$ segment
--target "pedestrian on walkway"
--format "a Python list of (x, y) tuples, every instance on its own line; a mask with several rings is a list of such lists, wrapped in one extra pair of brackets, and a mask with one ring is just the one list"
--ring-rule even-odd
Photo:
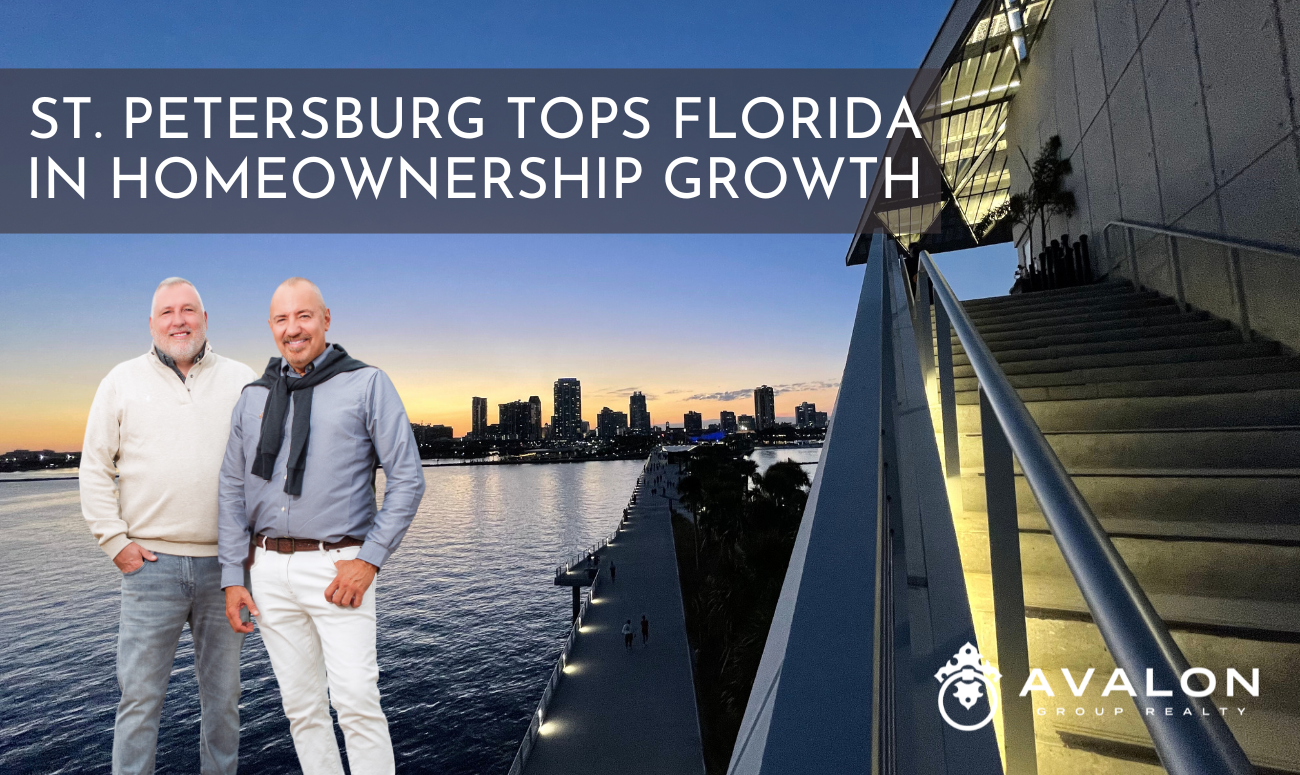
[(644, 645), (648, 644), (649, 630), (649, 621), (643, 613), (640, 624), (643, 644)]
[(616, 566), (611, 560), (610, 568), (610, 572), (611, 582), (616, 583)]
[(633, 630), (630, 623), (630, 619), (625, 621), (625, 624), (622, 629), (622, 633), (624, 637), (625, 647), (626, 650), (631, 651), (633, 647)]

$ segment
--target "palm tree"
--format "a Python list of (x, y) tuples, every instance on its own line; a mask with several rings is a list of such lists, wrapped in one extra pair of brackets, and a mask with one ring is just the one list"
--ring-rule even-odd
[[(792, 460), (787, 460), (776, 463), (769, 467), (764, 475), (754, 475), (754, 480), (761, 494), (772, 500), (782, 510), (792, 507), (797, 501), (805, 497), (804, 488), (810, 486), (810, 480), (802, 465)], [(799, 503), (800, 511), (803, 503)]]
[(695, 569), (698, 574), (699, 568), (699, 558), (700, 540), (699, 533), (701, 514), (705, 507), (706, 493), (700, 477), (693, 473), (689, 473), (679, 481), (677, 487), (678, 499), (692, 514), (693, 533), (695, 546)]

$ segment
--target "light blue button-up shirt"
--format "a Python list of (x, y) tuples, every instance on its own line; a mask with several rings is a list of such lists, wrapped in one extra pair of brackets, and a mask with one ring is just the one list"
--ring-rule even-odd
[[(261, 434), (261, 418), (269, 390), (259, 386), (245, 388), (233, 411), (230, 434), (219, 482), (219, 557), (222, 569), (222, 588), (244, 584), (244, 563), (253, 534), (333, 542), (349, 537), (365, 540), (357, 557), (379, 567), (399, 545), (415, 514), (426, 487), (417, 446), (401, 398), (385, 373), (374, 367), (340, 373), (313, 388), (310, 431), (301, 496), (292, 496), (284, 491), (294, 409), (293, 400), (286, 415), (283, 440), (270, 482), (250, 473)], [(382, 464), (387, 479), (382, 509), (377, 509), (374, 487), (376, 464)], [(282, 373), (297, 376), (281, 358)], [(312, 363), (317, 368), (329, 350)]]

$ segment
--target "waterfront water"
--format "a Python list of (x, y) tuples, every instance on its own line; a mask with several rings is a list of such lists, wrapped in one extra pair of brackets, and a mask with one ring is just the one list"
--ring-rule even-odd
[(810, 480), (814, 476), (822, 450), (821, 448), (792, 447), (759, 447), (747, 456), (758, 464), (758, 473), (763, 473), (774, 463), (789, 460), (801, 463)]
[[(427, 493), (412, 528), (379, 577), (379, 678), (401, 773), (465, 774), (506, 772), (569, 628), (570, 591), (552, 585), (554, 566), (603, 537), (616, 526), (642, 465), (638, 460), (552, 465), (427, 467)], [(0, 482), (0, 723), (0, 773), (108, 773), (117, 690), (114, 673), (120, 575), (94, 544), (80, 513), (76, 481)], [(299, 771), (278, 694), (259, 633), (251, 635), (243, 648), (241, 772), (273, 775)], [(178, 652), (163, 715), (157, 768), (164, 773), (198, 773), (198, 707), (192, 648), (187, 631)]]

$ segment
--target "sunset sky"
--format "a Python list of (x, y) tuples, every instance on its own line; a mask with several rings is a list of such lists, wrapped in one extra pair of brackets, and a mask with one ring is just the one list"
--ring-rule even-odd
[[(275, 351), (265, 322), (271, 291), (285, 276), (304, 275), (319, 283), (335, 317), (330, 339), (391, 374), (414, 421), (452, 425), (458, 435), (468, 430), (471, 396), (487, 396), (493, 423), (497, 404), (538, 394), (549, 419), (554, 379), (575, 376), (583, 382), (584, 419), (592, 420), (603, 405), (623, 411), (633, 389), (646, 393), (653, 423), (681, 423), (684, 411), (752, 413), (752, 388), (763, 383), (777, 388), (776, 414), (789, 417), (804, 399), (832, 409), (863, 271), (842, 266), (849, 236), (596, 235), (282, 235), (0, 236), (0, 448), (78, 450), (96, 384), (113, 365), (148, 349), (147, 312), (152, 288), (166, 275), (183, 275), (197, 284), (208, 308), (213, 348), (260, 370)], [(945, 2), (916, 3), (906, 25), (894, 24), (897, 3), (541, 4), (503, 0), (473, 4), (279, 4), (273, 11), (214, 4), (89, 6), (55, 2), (12, 2), (0, 7), (0, 67), (909, 67), (917, 65), (949, 5)], [(1003, 293), (1011, 282), (1013, 251), (1005, 246), (940, 258), (959, 294), (970, 297)]]

